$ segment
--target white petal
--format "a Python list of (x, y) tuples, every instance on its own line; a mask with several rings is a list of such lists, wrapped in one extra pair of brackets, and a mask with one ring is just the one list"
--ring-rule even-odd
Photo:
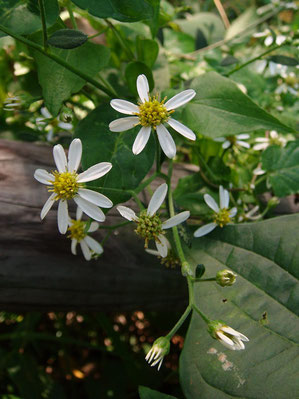
[(77, 241), (76, 239), (72, 239), (71, 242), (71, 251), (73, 255), (77, 255), (76, 247), (77, 245)]
[(235, 216), (237, 213), (237, 208), (235, 207), (233, 208), (232, 208), (229, 214), (229, 215), (231, 218)]
[(40, 111), (43, 116), (48, 119), (52, 118), (52, 116), (46, 107), (42, 107)]
[(81, 160), (82, 152), (82, 144), (80, 139), (74, 139), (71, 144), (69, 148), (68, 157), (68, 171), (71, 172), (75, 171), (76, 172), (79, 166)]
[(70, 123), (63, 122), (59, 122), (58, 124), (58, 128), (59, 127), (65, 130), (71, 130), (73, 127), (74, 126)]
[(214, 223), (210, 223), (208, 224), (203, 226), (197, 229), (194, 233), (194, 237), (199, 238), (197, 237), (201, 237), (205, 235), (206, 235), (216, 228), (217, 225)]
[(54, 176), (46, 171), (47, 170), (41, 169), (36, 169), (34, 174), (34, 178), (41, 183), (44, 184), (48, 185), (55, 180)]
[(138, 94), (142, 103), (149, 101), (149, 88), (148, 81), (145, 75), (143, 74), (141, 75), (139, 75), (137, 79), (137, 88)]
[(170, 99), (165, 103), (165, 106), (168, 111), (171, 110), (175, 109), (187, 103), (191, 100), (193, 99), (196, 94), (196, 93), (193, 89), (190, 89), (183, 91)]
[(152, 347), (147, 354), (145, 358), (146, 361), (151, 362), (149, 360), (153, 353), (154, 352), (153, 347)]
[(227, 208), (228, 208), (229, 204), (229, 193), (226, 189), (225, 190), (221, 184), (219, 188), (220, 205), (220, 209)]
[(90, 226), (88, 230), (88, 233), (91, 233), (96, 231), (97, 229), (98, 231), (99, 223), (95, 222), (91, 222)]
[(48, 199), (44, 205), (41, 211), (41, 212), (40, 216), (42, 220), (47, 214), (51, 208), (55, 201), (55, 199), (54, 199), (56, 195), (54, 192)]
[(88, 189), (80, 188), (78, 191), (78, 195), (84, 199), (98, 206), (105, 208), (111, 208), (113, 205), (112, 201), (104, 195), (100, 193)]
[(246, 336), (239, 332), (228, 326), (226, 327), (222, 327), (222, 330), (227, 333), (237, 337), (242, 340), (248, 342), (246, 341), (250, 341), (249, 340)]
[(270, 136), (273, 140), (274, 139), (278, 138), (278, 134), (277, 131), (273, 130), (271, 131), (270, 132)]
[(117, 111), (124, 114), (133, 115), (139, 113), (139, 107), (136, 105), (128, 101), (119, 99), (113, 99), (115, 100), (111, 100), (110, 104), (112, 108), (113, 108)]
[(219, 138), (214, 138), (213, 141), (218, 142), (225, 142), (226, 140), (226, 138), (224, 137), (217, 137)]
[(205, 194), (204, 197), (204, 199), (206, 203), (211, 209), (217, 213), (219, 212), (219, 207), (215, 200), (208, 194)]
[(164, 126), (165, 125), (157, 125), (156, 130), (161, 148), (167, 157), (171, 159), (176, 155), (176, 148), (175, 143), (172, 137), (168, 131)]
[(56, 145), (55, 145), (53, 149), (53, 156), (58, 170), (60, 174), (66, 171), (67, 164), (67, 161), (64, 149), (63, 148), (60, 144)]
[(172, 217), (162, 224), (162, 229), (167, 229), (175, 226), (181, 223), (182, 223), (188, 219), (190, 215), (190, 212), (188, 211), (184, 211)]
[(155, 242), (157, 249), (161, 257), (166, 257), (168, 253), (167, 240), (161, 233), (158, 237), (158, 238), (160, 242), (156, 241)]
[(231, 146), (231, 142), (227, 140), (223, 142), (225, 143), (222, 144), (222, 148), (225, 149), (229, 148)]
[(112, 164), (108, 162), (101, 162), (89, 168), (85, 171), (78, 175), (77, 181), (80, 183), (86, 182), (98, 179), (108, 173), (112, 167)]
[(76, 216), (76, 220), (81, 220), (83, 213), (82, 209), (78, 207), (77, 206)]
[(79, 196), (74, 196), (74, 200), (79, 207), (81, 208), (84, 213), (95, 220), (102, 222), (105, 220), (105, 216), (102, 210), (95, 205), (84, 199)]
[(120, 132), (128, 130), (134, 127), (139, 124), (139, 118), (137, 117), (123, 117), (125, 118), (120, 118), (113, 121), (109, 124), (109, 127), (110, 131), (115, 132)]
[(273, 37), (272, 36), (268, 36), (265, 40), (264, 42), (265, 46), (269, 46), (272, 45), (273, 41)]
[(87, 236), (84, 239), (84, 240), (90, 248), (91, 249), (96, 253), (98, 254), (102, 254), (103, 252), (103, 248), (100, 243), (99, 243), (91, 237)]
[(253, 150), (260, 151), (258, 150), (263, 150), (269, 146), (269, 143), (268, 142), (264, 142), (264, 143), (257, 144), (253, 146)]
[(183, 136), (191, 140), (196, 140), (196, 136), (193, 131), (181, 123), (176, 120), (172, 118), (170, 118), (167, 123), (174, 129)]
[(65, 234), (67, 230), (68, 226), (69, 217), (68, 212), (68, 205), (66, 200), (61, 200), (59, 201), (57, 217), (58, 225), (58, 229), (61, 234)]
[(233, 342), (234, 340), (234, 349), (237, 350), (241, 350), (245, 349), (245, 346), (242, 341), (238, 339), (234, 339)]
[(145, 249), (146, 252), (152, 255), (156, 256), (160, 256), (160, 253), (156, 250), (149, 249)]
[(263, 137), (259, 137), (255, 139), (256, 142), (263, 143), (267, 143), (269, 142), (269, 138)]
[(149, 216), (153, 216), (160, 207), (162, 204), (165, 198), (167, 193), (168, 187), (166, 183), (163, 183), (156, 189), (150, 201), (148, 206), (147, 213)]
[(248, 134), (240, 134), (236, 136), (236, 139), (238, 139), (242, 140), (250, 138), (250, 135)]
[(149, 139), (151, 131), (151, 127), (145, 126), (147, 127), (142, 127), (137, 135), (132, 148), (132, 153), (133, 151), (134, 155), (137, 155), (143, 150)]
[(282, 35), (277, 35), (276, 39), (276, 43), (277, 45), (281, 45), (286, 39), (286, 36)]
[(236, 143), (236, 144), (245, 148), (250, 148), (250, 144), (246, 142), (237, 140)]
[(234, 346), (234, 342), (224, 334), (222, 332), (218, 331), (217, 330), (216, 334), (219, 338), (222, 341), (226, 343), (231, 346)]
[(157, 370), (159, 371), (161, 367), (164, 357), (162, 357), (158, 366)]
[(117, 206), (117, 209), (120, 214), (125, 218), (130, 221), (134, 221), (139, 219), (138, 218), (133, 210), (127, 207), (123, 206)]
[(84, 239), (80, 241), (81, 250), (82, 250), (84, 257), (88, 262), (91, 258), (91, 252), (89, 248)]

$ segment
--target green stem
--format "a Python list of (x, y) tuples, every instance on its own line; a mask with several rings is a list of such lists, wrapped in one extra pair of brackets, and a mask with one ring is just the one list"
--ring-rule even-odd
[(144, 189), (159, 175), (155, 172), (152, 176), (147, 179), (142, 183), (134, 190), (136, 194), (137, 194), (144, 190)]
[(245, 67), (255, 61), (258, 60), (267, 54), (285, 45), (285, 43), (283, 43), (279, 45), (276, 45), (268, 49), (264, 52), (257, 56), (242, 64), (238, 66), (232, 70), (226, 73), (226, 76), (229, 76), (234, 73)]
[(46, 22), (45, 9), (44, 0), (38, 0), (40, 12), (41, 20), (42, 24), (43, 36), (43, 42), (44, 50), (46, 51), (48, 46), (47, 39), (48, 41), (47, 34), (47, 29)]
[(9, 29), (0, 24), (0, 30), (8, 34), (8, 35), (25, 44), (46, 56), (46, 57), (50, 58), (56, 62), (72, 72), (94, 86), (101, 90), (109, 96), (114, 97), (116, 96), (115, 92), (112, 92), (100, 83), (80, 70), (67, 63), (66, 61), (54, 54), (44, 50), (42, 46), (23, 37), (13, 32)]
[(182, 325), (190, 313), (192, 309), (192, 308), (189, 304), (185, 311), (182, 315), (178, 321), (168, 334), (164, 337), (170, 340), (177, 331)]
[(131, 221), (126, 221), (124, 222), (112, 225), (105, 225), (101, 226), (101, 225), (98, 227), (99, 229), (112, 230), (122, 227), (131, 223)]
[(211, 320), (202, 312), (200, 310), (197, 306), (193, 303), (192, 307), (201, 317), (207, 324), (211, 322)]
[(108, 27), (106, 27), (96, 33), (92, 35), (88, 36), (88, 40), (92, 39), (104, 33), (108, 30)]
[(105, 19), (106, 24), (111, 28), (115, 36), (126, 53), (128, 57), (131, 61), (136, 59), (135, 58), (135, 57), (129, 46), (127, 44), (123, 39), (118, 31), (112, 23), (107, 19)]
[(209, 278), (205, 279), (195, 278), (194, 277), (193, 282), (205, 282), (216, 281), (216, 278)]
[(66, 6), (67, 9), (70, 17), (70, 19), (72, 23), (72, 25), (74, 29), (78, 29), (78, 27), (73, 13), (72, 6), (71, 2), (68, 2)]
[(144, 210), (145, 208), (143, 204), (134, 190), (129, 190), (131, 191), (128, 191), (133, 197), (134, 198), (136, 202), (139, 207), (140, 211)]
[[(173, 226), (175, 227), (172, 227), (173, 236), (177, 252), (178, 255), (181, 262), (181, 266), (182, 274), (186, 276), (191, 275), (192, 275), (192, 271), (190, 265), (187, 261), (184, 254), (181, 243), (178, 231), (177, 226)], [(173, 162), (171, 159), (169, 162), (168, 183), (168, 197), (169, 207), (170, 217), (171, 217), (175, 216), (173, 200), (172, 191), (170, 181), (171, 183), (171, 178), (173, 166)]]
[[(197, 153), (197, 154), (200, 161), (203, 165), (213, 180), (217, 180), (217, 178), (206, 162), (204, 158), (201, 154), (199, 150)], [(214, 185), (214, 183), (210, 182), (207, 184)], [(207, 180), (209, 179), (205, 176)], [(201, 165), (200, 166), (201, 168)]]

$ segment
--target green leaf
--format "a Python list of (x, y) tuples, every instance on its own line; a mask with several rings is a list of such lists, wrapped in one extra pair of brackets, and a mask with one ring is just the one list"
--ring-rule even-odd
[[(254, 7), (250, 7), (233, 21), (230, 26), (227, 30), (225, 34), (225, 39), (230, 39), (235, 36), (237, 35), (254, 22), (257, 18), (257, 16), (256, 11)], [(253, 26), (250, 31), (248, 28), (247, 34), (251, 35), (255, 28)]]
[[(43, 96), (45, 100), (45, 104), (49, 111), (54, 117), (58, 114), (63, 102), (69, 98), (71, 94), (79, 91), (84, 86), (85, 82), (82, 78), (60, 65), (46, 56), (34, 50), (33, 51), (33, 56), (37, 64), (38, 78), (43, 92)], [(107, 65), (109, 59), (110, 53), (107, 47), (88, 42), (83, 45), (75, 49), (70, 50), (56, 49), (51, 49), (51, 52), (58, 56), (80, 70), (92, 77), (102, 68)], [(35, 42), (40, 42), (40, 35), (35, 34), (32, 38)]]
[(269, 57), (268, 56), (268, 61), (271, 61), (275, 63), (290, 66), (297, 66), (298, 64), (298, 60), (294, 58), (282, 55), (274, 55)]
[(150, 91), (154, 88), (154, 84), (153, 75), (151, 69), (146, 65), (142, 62), (138, 61), (134, 61), (127, 64), (125, 71), (125, 77), (127, 81), (130, 91), (136, 96), (138, 95), (137, 90), (136, 81), (137, 83), (137, 77), (141, 74), (147, 75), (146, 76), (148, 80)]
[(136, 42), (137, 53), (138, 57), (138, 61), (140, 61), (147, 65), (150, 68), (152, 68), (158, 56), (159, 52), (159, 48), (158, 43), (154, 40), (147, 39), (143, 39), (138, 36)]
[(144, 386), (139, 386), (139, 390), (140, 399), (177, 399), (173, 396), (172, 396), (165, 394), (159, 392), (155, 390), (153, 390)]
[(289, 142), (285, 149), (278, 146), (270, 146), (262, 153), (262, 168), (268, 172), (268, 177), (275, 195), (280, 197), (299, 192), (299, 140)]
[(277, 130), (283, 132), (289, 132), (294, 130), (286, 126), (274, 117), (262, 109), (257, 105), (246, 95), (241, 91), (233, 81), (223, 77), (215, 72), (208, 72), (193, 80), (191, 87), (198, 93), (195, 99), (185, 107), (182, 114), (183, 122), (190, 128), (196, 132), (213, 138), (242, 133), (262, 129)]
[(54, 33), (48, 40), (48, 44), (55, 47), (63, 49), (72, 49), (78, 47), (82, 45), (87, 41), (88, 37), (87, 35), (82, 32), (78, 30), (70, 29), (62, 29), (55, 32)]
[(239, 62), (239, 60), (233, 56), (230, 55), (226, 57), (221, 61), (220, 65), (223, 66), (229, 66), (235, 64)]
[(167, 29), (163, 31), (164, 33), (164, 47), (173, 53), (177, 54), (178, 53), (189, 53), (195, 50), (195, 39), (191, 36), (188, 34), (181, 32), (177, 32), (173, 30), (171, 30)]
[(153, 40), (156, 36), (158, 32), (159, 28), (159, 24), (160, 8), (160, 0), (149, 0), (149, 1), (153, 8), (153, 14), (152, 18), (148, 21), (148, 24), (150, 27)]
[[(83, 144), (83, 151), (82, 164), (84, 169), (100, 162), (111, 162), (113, 166), (110, 172), (99, 181), (99, 186), (107, 188), (101, 192), (113, 200), (114, 205), (129, 199), (130, 195), (126, 193), (116, 193), (107, 189), (114, 188), (122, 190), (131, 190), (136, 188), (149, 171), (153, 163), (155, 154), (155, 146), (153, 137), (151, 137), (144, 150), (137, 156), (132, 153), (132, 146), (136, 136), (136, 133), (140, 130), (140, 126), (128, 131), (121, 133), (111, 132), (108, 127), (110, 122), (122, 116), (114, 111), (109, 105), (102, 105), (93, 111), (77, 125), (75, 132), (75, 136), (80, 138)], [(95, 186), (94, 181), (91, 186)]]
[(93, 0), (72, 0), (77, 6), (87, 11), (91, 14), (97, 17), (102, 18), (112, 18), (120, 21), (127, 22), (132, 22), (147, 19), (153, 17), (153, 9), (149, 1), (143, 0), (109, 0), (105, 1)]
[[(39, 12), (38, 0), (31, 0), (27, 5), (19, 0), (0, 0), (0, 24), (1, 24), (10, 29), (15, 33), (22, 35), (30, 34), (39, 30), (42, 28)], [(50, 26), (54, 24), (59, 15), (59, 9), (57, 0), (44, 0), (47, 25)], [(0, 31), (0, 37), (7, 35)]]
[(295, 398), (298, 391), (298, 379), (296, 375), (299, 365), (298, 349), (299, 333), (298, 316), (298, 267), (299, 257), (298, 232), (299, 214), (279, 217), (261, 222), (227, 226), (199, 239), (194, 239), (193, 247), (188, 256), (189, 261), (194, 265), (202, 261), (206, 267), (206, 278), (214, 277), (217, 271), (226, 268), (233, 270), (238, 275), (236, 283), (231, 287), (223, 288), (213, 283), (197, 283), (195, 290), (195, 300), (200, 309), (211, 318), (223, 320), (230, 326), (246, 335), (251, 340), (245, 343), (246, 347), (245, 351), (231, 351), (223, 346), (208, 334), (206, 325), (198, 315), (194, 314), (189, 328), (180, 362), (180, 372), (183, 391), (187, 399), (210, 399), (247, 398), (254, 399), (273, 398), (278, 399)]

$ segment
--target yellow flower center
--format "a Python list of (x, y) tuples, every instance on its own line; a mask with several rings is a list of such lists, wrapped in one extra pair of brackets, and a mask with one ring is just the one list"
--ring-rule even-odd
[(221, 227), (223, 227), (228, 224), (231, 220), (230, 215), (230, 210), (226, 208), (222, 208), (224, 209), (219, 209), (221, 210), (217, 213), (215, 213), (214, 219), (214, 223), (215, 223)]
[(48, 191), (56, 194), (55, 200), (61, 199), (64, 200), (71, 199), (77, 194), (78, 190), (82, 185), (77, 182), (78, 173), (72, 172), (66, 172), (60, 173), (57, 171), (51, 172), (55, 178), (53, 185), (48, 187)]
[(145, 210), (140, 213), (139, 218), (137, 222), (137, 227), (135, 230), (136, 234), (145, 239), (145, 248), (149, 247), (148, 246), (148, 242), (151, 240), (159, 241), (158, 235), (163, 234), (165, 233), (162, 229), (162, 221), (161, 221), (159, 216), (155, 215), (151, 216), (147, 215), (147, 211)]
[(153, 97), (149, 97), (149, 101), (144, 102), (146, 103), (139, 104), (139, 113), (136, 114), (139, 118), (139, 123), (143, 126), (150, 126), (154, 128), (159, 125), (163, 123), (168, 121), (170, 114), (174, 112), (174, 110), (168, 112), (164, 104), (166, 97), (162, 100), (163, 101), (159, 102), (155, 96)]
[(68, 230), (71, 233), (66, 237), (77, 240), (79, 242), (86, 237), (87, 233), (85, 231), (85, 227), (86, 223), (80, 220), (74, 220), (72, 219), (71, 221), (72, 223)]

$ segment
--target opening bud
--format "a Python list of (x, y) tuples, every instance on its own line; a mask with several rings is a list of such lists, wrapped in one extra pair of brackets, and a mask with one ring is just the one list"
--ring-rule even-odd
[(170, 347), (170, 342), (168, 338), (164, 337), (159, 337), (154, 343), (152, 347), (145, 357), (145, 359), (151, 366), (152, 367), (158, 364), (158, 370), (159, 370), (162, 364), (164, 357), (165, 356), (169, 353)]
[(225, 270), (218, 271), (216, 275), (216, 283), (223, 287), (228, 286), (230, 286), (234, 284), (236, 280), (236, 276), (238, 276), (233, 272), (227, 269), (223, 269)]
[(219, 320), (215, 320), (208, 323), (208, 331), (213, 338), (218, 340), (224, 346), (231, 350), (240, 350), (245, 349), (245, 346), (243, 342), (244, 341), (246, 342), (250, 340), (244, 335), (239, 332), (228, 326), (223, 322)]

